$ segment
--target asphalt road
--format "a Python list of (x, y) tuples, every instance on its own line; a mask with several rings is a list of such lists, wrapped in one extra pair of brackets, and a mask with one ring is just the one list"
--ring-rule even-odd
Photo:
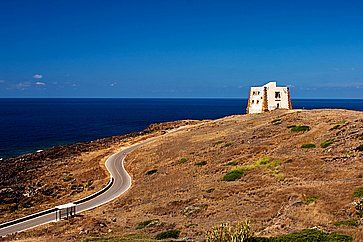
[[(97, 196), (87, 201), (77, 204), (76, 209), (76, 214), (84, 211), (89, 210), (102, 205), (116, 198), (127, 191), (131, 186), (131, 178), (124, 168), (124, 160), (127, 155), (139, 147), (156, 139), (157, 138), (151, 138), (146, 140), (122, 150), (118, 153), (114, 154), (108, 158), (105, 164), (107, 169), (112, 177), (114, 178), (114, 182), (109, 189)], [(40, 225), (52, 222), (56, 222), (56, 212), (52, 212), (47, 214), (28, 219), (12, 225), (0, 228), (0, 237), (17, 232), (23, 231)]]

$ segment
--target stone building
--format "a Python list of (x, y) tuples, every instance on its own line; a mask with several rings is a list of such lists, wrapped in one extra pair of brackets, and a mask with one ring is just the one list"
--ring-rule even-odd
[(251, 87), (248, 101), (247, 106), (246, 113), (251, 114), (256, 113), (260, 113), (269, 111), (277, 109), (292, 109), (291, 99), (290, 92), (288, 87), (277, 87), (276, 82), (270, 82), (261, 87)]

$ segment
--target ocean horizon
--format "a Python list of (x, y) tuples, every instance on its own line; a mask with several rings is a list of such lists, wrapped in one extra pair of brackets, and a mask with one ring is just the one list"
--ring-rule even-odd
[[(236, 114), (245, 114), (247, 98), (0, 98), (0, 158), (6, 158), (37, 151), (55, 146), (80, 142), (85, 142), (115, 135), (120, 135), (143, 130), (150, 124), (185, 119), (214, 119)], [(322, 108), (345, 109), (363, 111), (363, 99), (292, 99), (294, 109), (318, 109)]]

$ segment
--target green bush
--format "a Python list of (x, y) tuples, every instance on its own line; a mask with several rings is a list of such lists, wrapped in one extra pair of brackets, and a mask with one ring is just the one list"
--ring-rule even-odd
[(335, 233), (329, 233), (316, 229), (306, 229), (299, 232), (292, 233), (285, 235), (275, 237), (267, 238), (259, 237), (249, 241), (260, 242), (351, 242), (353, 237), (349, 236)]
[(159, 171), (157, 169), (153, 169), (148, 171), (147, 170), (146, 175), (151, 175), (156, 173)]
[(210, 188), (206, 190), (207, 193), (211, 193), (216, 189), (214, 188)]
[(155, 225), (159, 223), (159, 220), (157, 219), (153, 219), (151, 220), (147, 220), (139, 223), (136, 227), (136, 229), (142, 229), (146, 227), (149, 227)]
[(237, 169), (232, 170), (228, 172), (228, 173), (224, 175), (223, 180), (224, 181), (234, 181), (241, 178), (245, 173), (241, 168), (237, 168)]
[(309, 131), (310, 129), (310, 127), (309, 126), (301, 125), (292, 125), (294, 126), (289, 126), (290, 129), (291, 127), (291, 131), (296, 132), (302, 132)]
[(311, 195), (306, 198), (304, 198), (306, 199), (302, 202), (307, 205), (312, 203), (316, 202), (316, 201), (319, 197), (315, 195)]
[(363, 186), (359, 187), (358, 187), (354, 190), (353, 195), (355, 197), (357, 197), (362, 198), (363, 196)]
[(331, 140), (327, 140), (323, 142), (320, 144), (321, 148), (326, 148), (331, 145), (334, 141), (335, 140), (329, 139)]
[(203, 166), (207, 164), (207, 161), (203, 161), (195, 163), (195, 166), (199, 166), (199, 167)]
[(250, 226), (250, 222), (239, 222), (234, 224), (226, 223), (214, 227), (206, 232), (205, 237), (205, 241), (208, 242), (243, 242), (252, 241), (253, 237), (253, 232)]
[(171, 238), (176, 239), (178, 238), (180, 234), (180, 230), (169, 230), (162, 232), (158, 234), (157, 234), (155, 238), (158, 240), (161, 240)]
[(358, 151), (363, 151), (363, 144), (362, 144), (355, 149)]
[(180, 163), (186, 163), (188, 160), (189, 159), (184, 157), (180, 159), (179, 162)]
[(235, 143), (231, 142), (229, 142), (225, 144), (224, 143), (223, 147), (228, 147), (233, 145)]
[(301, 148), (306, 149), (316, 148), (316, 145), (311, 143), (309, 143), (301, 145)]
[(231, 161), (225, 164), (227, 166), (237, 166), (238, 164), (238, 162), (236, 161)]
[(343, 220), (335, 222), (334, 225), (339, 226), (351, 226), (356, 227), (360, 225), (358, 224), (360, 224), (358, 220), (354, 219), (350, 219), (346, 220)]

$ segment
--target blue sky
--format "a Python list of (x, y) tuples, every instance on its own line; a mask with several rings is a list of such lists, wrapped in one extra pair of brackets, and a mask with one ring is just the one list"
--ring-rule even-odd
[(1, 0), (0, 5), (0, 97), (229, 97), (246, 97), (250, 86), (263, 84), (276, 79), (280, 85), (290, 85), (294, 98), (363, 98), (363, 3), (359, 1), (226, 1), (198, 0), (130, 1), (89, 1), (65, 0), (55, 1)]

